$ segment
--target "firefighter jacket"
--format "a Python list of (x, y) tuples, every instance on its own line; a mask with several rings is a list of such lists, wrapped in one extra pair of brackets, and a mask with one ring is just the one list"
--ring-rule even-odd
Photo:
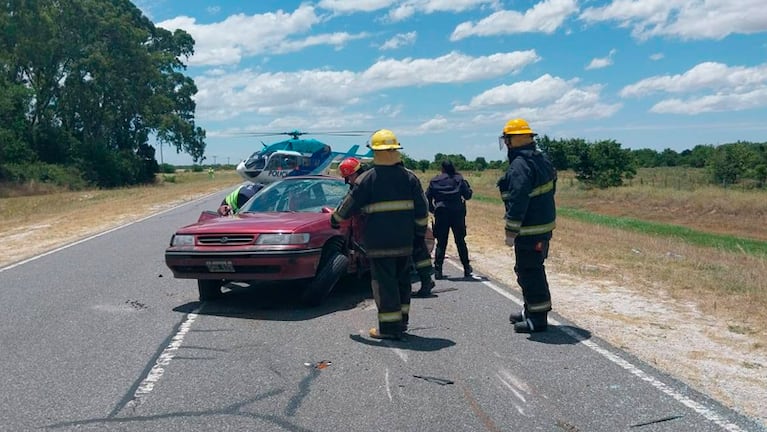
[(506, 210), (505, 217), (505, 230), (515, 233), (519, 241), (529, 241), (533, 242), (543, 239), (550, 239), (555, 225), (556, 214), (554, 197), (557, 177), (556, 171), (550, 161), (533, 144), (521, 147), (509, 149), (509, 166), (507, 170), (497, 183)]
[(412, 255), (412, 249), (415, 236), (425, 236), (428, 217), (428, 211), (425, 196), (419, 180), (413, 173), (400, 164), (394, 165), (375, 165), (357, 177), (355, 184), (331, 217), (331, 224), (335, 225), (360, 211), (365, 217), (363, 232), (363, 241), (368, 257), (375, 258), (406, 256)]
[(450, 210), (456, 210), (465, 211), (465, 201), (471, 199), (473, 192), (468, 182), (461, 175), (456, 173), (452, 176), (442, 173), (432, 178), (426, 191), (426, 195), (429, 206), (429, 211), (433, 213), (438, 208), (446, 208)]

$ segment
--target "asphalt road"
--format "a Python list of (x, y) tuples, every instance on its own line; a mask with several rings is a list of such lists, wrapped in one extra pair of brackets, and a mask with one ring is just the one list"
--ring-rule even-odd
[(196, 220), (200, 210), (216, 208), (221, 193), (102, 234), (17, 265), (0, 269), (0, 431), (566, 431), (759, 431), (765, 428), (602, 341), (555, 314), (550, 317), (555, 323), (546, 334), (515, 335), (506, 317), (520, 305), (518, 290), (489, 280), (464, 281), (452, 262), (445, 270), (457, 277), (438, 282), (433, 298), (412, 300), (410, 337), (404, 342), (377, 341), (367, 337), (367, 330), (376, 324), (376, 307), (365, 284), (344, 284), (321, 308), (300, 307), (296, 288), (284, 285), (233, 285), (220, 302), (198, 303), (195, 281), (174, 279), (164, 264), (163, 252), (174, 229)]

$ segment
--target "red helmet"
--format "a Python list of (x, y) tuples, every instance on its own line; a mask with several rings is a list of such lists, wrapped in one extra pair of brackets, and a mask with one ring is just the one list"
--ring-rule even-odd
[(359, 170), (361, 166), (361, 164), (359, 160), (353, 157), (350, 157), (343, 160), (339, 165), (339, 171), (342, 177), (346, 178)]

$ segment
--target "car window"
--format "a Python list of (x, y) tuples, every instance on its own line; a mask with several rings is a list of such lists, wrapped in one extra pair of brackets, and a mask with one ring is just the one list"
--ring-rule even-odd
[(243, 207), (242, 212), (320, 212), (325, 207), (336, 208), (346, 194), (348, 188), (343, 182), (332, 179), (311, 178), (309, 179), (285, 180), (271, 184), (260, 191), (247, 203)]

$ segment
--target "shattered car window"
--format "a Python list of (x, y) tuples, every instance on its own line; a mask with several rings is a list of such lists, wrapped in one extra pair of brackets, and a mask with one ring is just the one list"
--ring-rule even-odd
[(324, 208), (336, 208), (343, 198), (348, 190), (348, 186), (336, 179), (321, 179), (312, 178), (308, 179), (285, 180), (271, 184), (261, 190), (243, 206), (241, 212), (320, 212)]

